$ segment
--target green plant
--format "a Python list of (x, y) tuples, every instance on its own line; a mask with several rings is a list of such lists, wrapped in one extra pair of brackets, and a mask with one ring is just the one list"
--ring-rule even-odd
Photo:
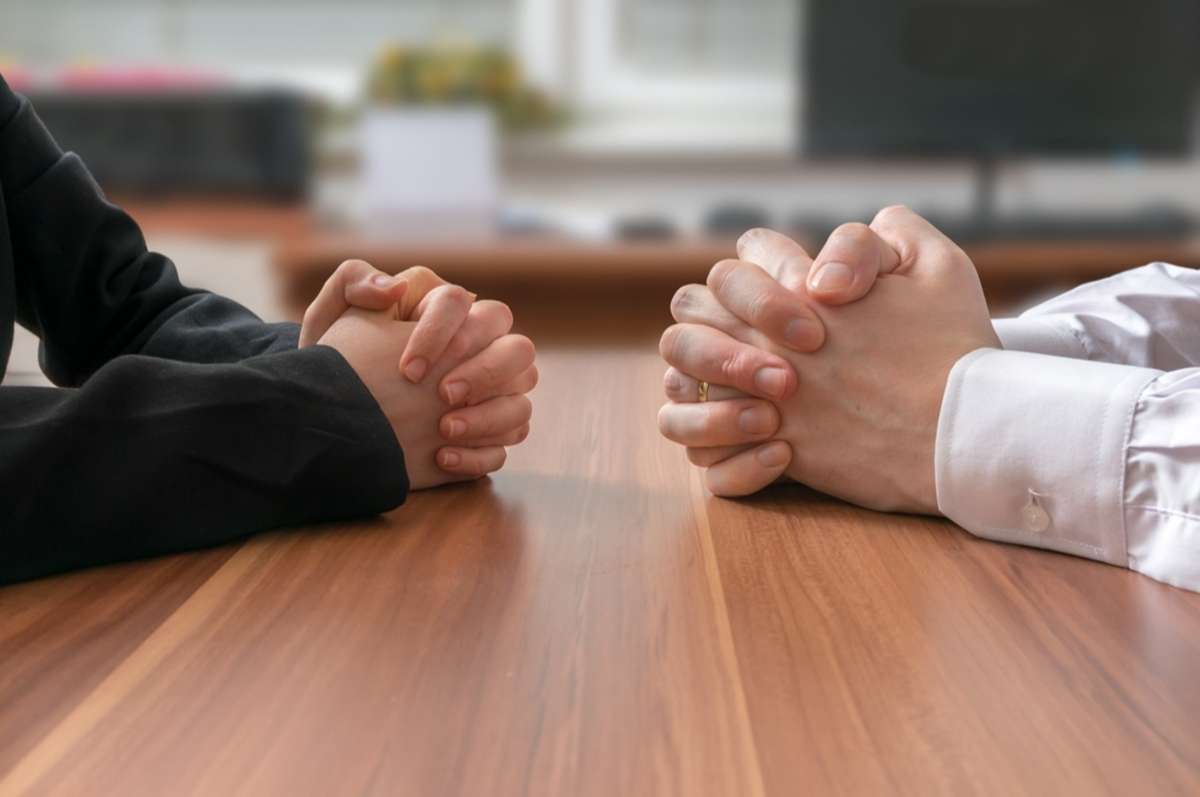
[(379, 105), (435, 105), (482, 104), (492, 108), (504, 129), (516, 131), (553, 127), (563, 121), (565, 115), (544, 93), (524, 84), (517, 61), (502, 48), (461, 45), (440, 45), (415, 48), (392, 46), (383, 50), (375, 60), (368, 75), (367, 96), (370, 102)]

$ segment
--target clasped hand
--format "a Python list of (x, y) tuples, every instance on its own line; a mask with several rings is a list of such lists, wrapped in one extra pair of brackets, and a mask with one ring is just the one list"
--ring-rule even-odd
[(360, 260), (347, 261), (337, 268), (303, 316), (299, 346), (329, 345), (342, 355), (383, 411), (404, 453), (411, 488), (418, 489), (480, 477), (503, 467), (507, 447), (521, 443), (529, 433), (532, 405), (526, 395), (537, 385), (534, 345), (526, 336), (511, 334), (513, 315), (504, 303), (480, 300), (459, 286), (449, 284), (425, 267), (411, 268), (392, 277)]
[[(705, 469), (706, 484), (716, 495), (747, 495), (781, 479), (790, 479), (863, 506), (881, 510), (937, 514), (934, 456), (942, 397), (950, 370), (961, 357), (978, 348), (999, 347), (975, 267), (957, 245), (908, 208), (892, 207), (882, 210), (869, 225), (845, 224), (833, 233), (814, 261), (792, 240), (767, 230), (751, 230), (738, 242), (738, 259), (719, 262), (708, 275), (707, 285), (686, 285), (677, 292), (670, 309), (677, 323), (664, 332), (659, 349), (670, 366), (664, 380), (668, 402), (659, 413), (659, 427), (664, 436), (687, 447), (689, 461)], [(701, 381), (709, 383), (707, 402), (699, 402)]]

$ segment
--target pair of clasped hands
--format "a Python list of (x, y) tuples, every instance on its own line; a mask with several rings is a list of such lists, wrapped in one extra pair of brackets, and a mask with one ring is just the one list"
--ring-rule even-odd
[(767, 230), (750, 230), (738, 243), (738, 259), (718, 262), (704, 285), (683, 286), (673, 299), (672, 314), (678, 323), (664, 332), (659, 349), (670, 366), (664, 380), (668, 402), (659, 413), (659, 428), (666, 437), (687, 447), (690, 462), (705, 469), (706, 486), (717, 495), (746, 495), (784, 478), (872, 509), (937, 515), (935, 452), (943, 395), (954, 363), (977, 348), (1000, 348), (974, 264), (958, 246), (910, 209), (895, 205), (880, 211), (869, 225), (847, 224), (834, 231), (814, 260), (792, 240)]
[[(658, 414), (660, 432), (686, 448), (689, 461), (705, 469), (706, 486), (718, 496), (747, 495), (780, 480), (793, 480), (871, 509), (937, 514), (934, 455), (942, 397), (950, 371), (959, 358), (976, 349), (999, 346), (975, 268), (961, 249), (913, 211), (897, 206), (883, 209), (869, 225), (847, 224), (835, 230), (815, 259), (790, 238), (768, 230), (751, 230), (738, 241), (738, 258), (717, 263), (704, 285), (684, 285), (671, 303), (676, 324), (663, 334), (659, 350), (669, 365), (664, 381), (668, 402)], [(538, 382), (532, 342), (511, 332), (512, 314), (504, 304), (481, 300), (419, 267), (391, 277), (360, 261), (348, 261), (332, 276), (305, 315), (300, 344), (329, 344), (341, 353), (380, 404), (403, 447), (413, 489), (480, 477), (503, 466), (506, 447), (521, 442), (528, 434), (532, 407), (526, 395)]]
[(429, 269), (417, 266), (391, 276), (358, 259), (342, 262), (304, 314), (298, 345), (322, 344), (337, 349), (383, 411), (404, 453), (410, 489), (423, 489), (451, 482), (479, 478), (504, 466), (507, 447), (521, 443), (529, 434), (532, 405), (527, 395), (538, 383), (534, 346), (527, 337), (511, 333), (513, 315), (503, 302), (480, 300), (461, 287), (447, 283)]

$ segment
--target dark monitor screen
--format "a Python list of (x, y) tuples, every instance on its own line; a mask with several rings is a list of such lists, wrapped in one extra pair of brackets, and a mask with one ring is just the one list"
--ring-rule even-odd
[(904, 156), (1108, 153), (1183, 154), (1191, 143), (1200, 31), (1200, 0), (808, 0), (804, 31), (802, 78), (802, 150), (809, 156)]

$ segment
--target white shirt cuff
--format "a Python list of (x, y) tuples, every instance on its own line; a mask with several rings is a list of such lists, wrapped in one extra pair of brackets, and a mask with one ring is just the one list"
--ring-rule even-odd
[(1082, 343), (1070, 329), (1064, 325), (1054, 323), (1053, 319), (1042, 317), (1021, 317), (1008, 319), (997, 319), (993, 321), (993, 326), (1005, 350), (1020, 351), (1079, 359), (1088, 359), (1087, 352)]
[(940, 413), (935, 458), (936, 487), (939, 509), (943, 514), (977, 536), (1055, 550), (1126, 566), (1127, 558), (1123, 514), (1123, 484), (1126, 440), (1138, 395), (1159, 372), (1148, 369), (1016, 351), (981, 349), (961, 358), (950, 373)]

